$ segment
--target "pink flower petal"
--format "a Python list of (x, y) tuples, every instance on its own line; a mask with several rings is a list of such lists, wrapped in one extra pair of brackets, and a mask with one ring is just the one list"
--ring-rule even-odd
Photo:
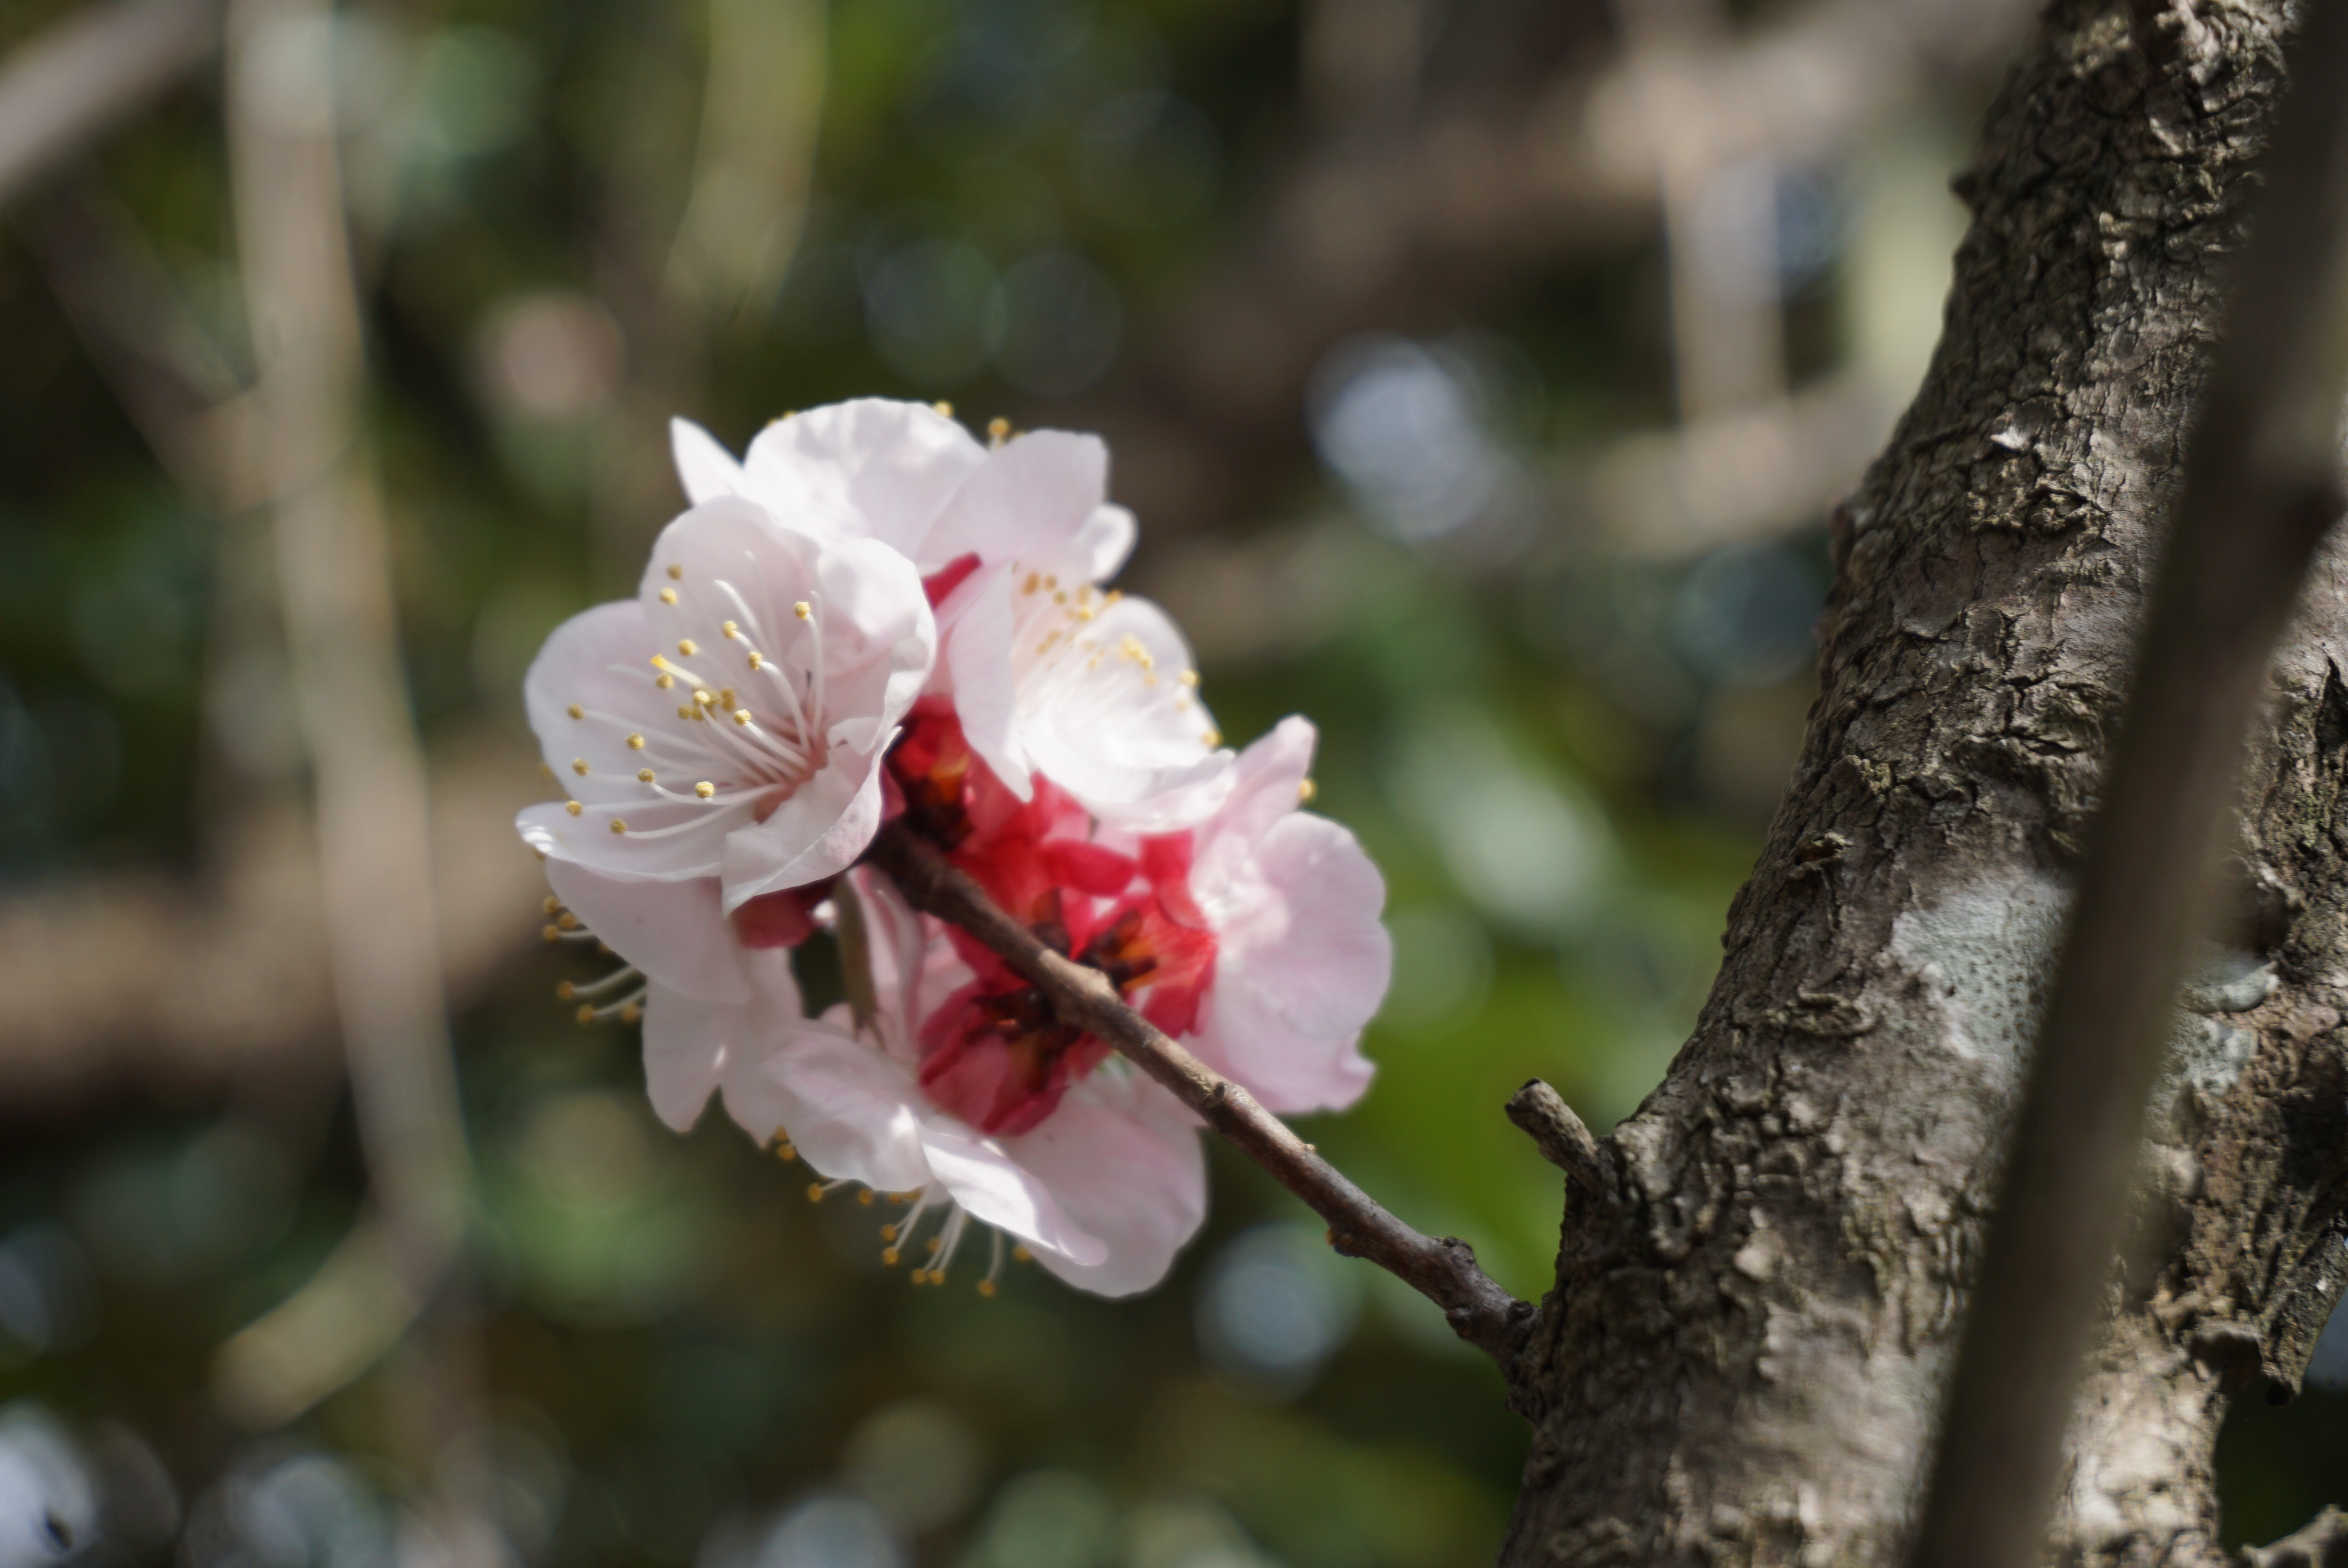
[(1245, 979), (1282, 1021), (1303, 1033), (1323, 1037), (1348, 1037), (1365, 1026), (1382, 1000), (1392, 973), (1392, 940), (1379, 921), (1385, 894), (1382, 876), (1349, 831), (1329, 820), (1301, 812), (1278, 823), (1259, 841), (1251, 873), (1230, 898), (1217, 930), (1220, 984)]
[(1171, 1097), (1151, 1083), (1097, 1076), (1064, 1100), (1058, 1110), (1034, 1132), (1003, 1143), (1006, 1154), (1053, 1198), (1065, 1222), (1099, 1242), (1098, 1255), (1036, 1248), (1042, 1266), (1070, 1285), (1107, 1296), (1122, 1296), (1148, 1289), (1162, 1280), (1180, 1247), (1197, 1232), (1207, 1209), (1205, 1163), (1194, 1125)]

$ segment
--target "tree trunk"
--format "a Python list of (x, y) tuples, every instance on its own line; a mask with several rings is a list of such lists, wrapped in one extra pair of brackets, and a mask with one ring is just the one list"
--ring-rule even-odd
[[(1694, 1036), (1662, 1086), (1609, 1140), (1615, 1176), (1603, 1197), (1570, 1196), (1555, 1280), (1511, 1382), (1537, 1430), (1504, 1564), (1893, 1564), (1904, 1546), (2008, 1124), (2126, 679), (2158, 523), (2168, 513), (2250, 182), (2281, 82), (2281, 0), (2058, 0), (1990, 118), (1941, 346), (1921, 395), (1835, 526), (1837, 582), (1821, 628), (1820, 687), (1803, 757), (1756, 873), (1729, 912), (1723, 968)], [(2137, 1261), (2114, 1269), (2109, 1325), (2076, 1413), (2049, 1560), (2065, 1563), (2220, 1563), (2210, 1453), (2228, 1391), (2256, 1372), (2291, 1391), (2341, 1286), (2348, 1132), (2348, 885), (2342, 783), (2348, 767), (2348, 552), (2331, 548), (2275, 665), (2271, 714), (2255, 737), (2226, 944), (2187, 999), (2147, 1149)]]

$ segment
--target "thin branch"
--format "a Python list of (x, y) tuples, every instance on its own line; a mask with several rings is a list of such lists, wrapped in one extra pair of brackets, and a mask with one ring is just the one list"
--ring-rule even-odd
[(1439, 1306), (1456, 1332), (1507, 1366), (1533, 1312), (1532, 1305), (1512, 1297), (1477, 1266), (1471, 1247), (1456, 1238), (1426, 1236), (1397, 1219), (1344, 1177), (1239, 1085), (1220, 1076), (1122, 1002), (1107, 976), (1058, 954), (997, 907), (980, 887), (901, 821), (883, 829), (868, 852), (867, 859), (890, 876), (913, 907), (967, 930), (1043, 992), (1063, 1022), (1093, 1034), (1123, 1053), (1328, 1222), (1333, 1246), (1385, 1268)]
[(2348, 1568), (2348, 1514), (2334, 1507), (2327, 1507), (2313, 1520), (2300, 1530), (2264, 1547), (2244, 1546), (2238, 1558), (2242, 1568)]
[(1506, 1103), (1509, 1119), (1531, 1137), (1544, 1157), (1563, 1171), (1578, 1186), (1593, 1196), (1603, 1195), (1612, 1183), (1613, 1168), (1611, 1158), (1573, 1110), (1553, 1088), (1537, 1078), (1525, 1083)]
[(0, 208), (65, 156), (119, 121), (155, 94), (207, 59), (220, 45), (222, 0), (130, 0), (80, 11), (15, 49), (0, 67)]
[(2074, 1391), (2101, 1315), (2141, 1150), (2145, 1111), (2169, 1030), (2186, 957), (2217, 897), (2250, 726), (2267, 703), (2272, 651), (2342, 502), (2338, 438), (2348, 347), (2348, 7), (2309, 5), (2288, 51), (2289, 87), (2275, 123), (2260, 195), (2187, 454), (2185, 477), (2138, 649), (2138, 664), (2059, 969), (2042, 1029), (1954, 1378), (1931, 1491), (1910, 1562), (1919, 1568), (2017, 1568), (2038, 1563)]

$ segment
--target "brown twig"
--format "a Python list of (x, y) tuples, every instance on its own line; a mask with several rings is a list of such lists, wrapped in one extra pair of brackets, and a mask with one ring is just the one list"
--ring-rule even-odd
[(1612, 1164), (1607, 1153), (1574, 1111), (1551, 1086), (1537, 1079), (1529, 1081), (1511, 1096), (1505, 1108), (1509, 1120), (1531, 1137), (1544, 1157), (1563, 1171), (1578, 1186), (1593, 1196), (1602, 1195), (1612, 1183)]
[(2275, 124), (2260, 195), (2187, 454), (2185, 477), (2138, 650), (2138, 667), (2033, 1066), (1951, 1393), (1933, 1482), (1910, 1562), (1919, 1568), (2018, 1568), (2039, 1562), (2071, 1399), (2100, 1315), (2140, 1154), (2145, 1112), (2169, 1030), (2187, 953), (2214, 903), (2250, 723), (2264, 707), (2273, 648), (2342, 501), (2337, 441), (2348, 348), (2348, 9), (2309, 5), (2289, 50), (2290, 87)]
[(973, 880), (901, 821), (882, 829), (866, 857), (891, 877), (912, 906), (969, 931), (1042, 991), (1064, 1022), (1093, 1034), (1128, 1057), (1328, 1222), (1336, 1250), (1379, 1265), (1437, 1303), (1456, 1332), (1507, 1366), (1533, 1308), (1510, 1296), (1477, 1266), (1471, 1247), (1456, 1238), (1430, 1238), (1400, 1221), (1351, 1183), (1240, 1086), (1220, 1076), (1123, 1003), (1106, 975), (1058, 954), (997, 907)]
[(2348, 1514), (2334, 1507), (2326, 1507), (2309, 1523), (2298, 1531), (2264, 1547), (2244, 1546), (2238, 1556), (2242, 1568), (2348, 1568)]

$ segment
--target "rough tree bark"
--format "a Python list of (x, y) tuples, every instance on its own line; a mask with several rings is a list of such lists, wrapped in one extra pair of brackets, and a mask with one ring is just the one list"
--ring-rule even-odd
[[(1921, 395), (1835, 526), (1837, 582), (1821, 628), (1820, 689), (1803, 758), (1753, 878), (1730, 910), (1723, 968), (1694, 1036), (1661, 1088), (1608, 1141), (1614, 1176), (1601, 1194), (1570, 1194), (1556, 1279), (1510, 1379), (1537, 1430), (1504, 1564), (1893, 1564), (1905, 1543), (1974, 1254), (2144, 603), (2154, 527), (2168, 512), (2250, 183), (2280, 83), (2283, 0), (2058, 0), (1989, 118), (1941, 344)], [(2113, 1276), (2110, 1319), (2077, 1410), (2049, 1560), (2069, 1564), (2220, 1563), (2210, 1451), (2229, 1392), (2257, 1373), (2290, 1392), (2348, 1269), (2348, 552), (2333, 548), (2278, 659), (2244, 800), (2228, 939), (2182, 1010), (2147, 1159), (2140, 1260)]]

